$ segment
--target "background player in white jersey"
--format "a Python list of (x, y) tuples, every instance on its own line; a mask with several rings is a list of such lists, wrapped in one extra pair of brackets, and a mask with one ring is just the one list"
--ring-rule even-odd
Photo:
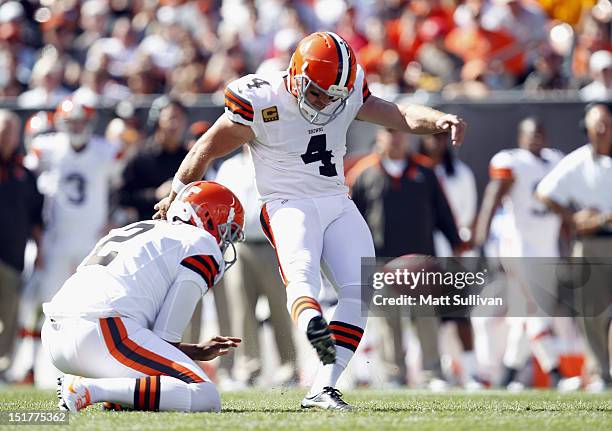
[(45, 204), (45, 246), (42, 250), (45, 270), (45, 281), (41, 294), (43, 300), (48, 300), (72, 273), (78, 264), (100, 237), (106, 227), (108, 216), (109, 184), (114, 164), (120, 153), (120, 148), (99, 136), (93, 135), (94, 119), (94, 109), (67, 98), (58, 105), (55, 115), (55, 121), (58, 132), (42, 135), (32, 140), (28, 157), (30, 165), (39, 173), (39, 187), (46, 197)]
[(97, 402), (117, 403), (121, 406), (141, 410), (220, 411), (220, 400), (216, 388), (195, 361), (212, 359), (237, 346), (241, 339), (230, 337), (216, 337), (207, 343), (195, 344), (180, 343), (182, 334), (201, 296), (216, 284), (233, 261), (225, 263), (223, 255), (227, 248), (243, 238), (244, 211), (237, 197), (228, 189), (216, 183), (200, 181), (188, 185), (173, 203), (168, 212), (168, 221), (140, 221), (110, 232), (80, 264), (77, 271), (44, 308), (46, 318), (42, 333), (43, 342), (56, 367), (67, 374), (59, 381), (60, 408), (73, 412)]
[[(542, 275), (529, 270), (532, 266), (525, 260), (521, 261), (511, 258), (550, 257), (559, 257), (559, 246), (560, 218), (549, 210), (533, 196), (538, 183), (564, 157), (560, 151), (545, 147), (545, 137), (543, 125), (536, 118), (528, 117), (519, 124), (518, 148), (500, 151), (490, 161), (490, 181), (487, 187), (478, 219), (475, 243), (480, 246), (486, 241), (493, 216), (497, 208), (502, 204), (504, 209), (503, 224), (499, 241), (499, 253), (502, 261), (508, 280), (517, 287), (514, 293), (532, 290), (542, 281)], [(551, 328), (552, 320), (547, 317), (511, 317), (507, 319), (510, 327), (504, 358), (505, 371), (500, 384), (511, 389), (520, 387), (514, 380), (518, 370), (523, 367), (531, 349), (545, 372), (550, 373), (554, 386), (560, 381), (559, 356), (554, 346)], [(546, 287), (549, 292), (556, 292), (555, 279), (544, 280), (552, 285)], [(525, 310), (512, 312), (516, 316), (527, 316), (529, 306), (525, 303)]]
[[(466, 126), (461, 119), (423, 106), (399, 106), (371, 95), (362, 68), (357, 64), (353, 51), (343, 39), (331, 32), (318, 32), (305, 37), (298, 45), (287, 70), (263, 74), (248, 75), (228, 84), (225, 93), (225, 113), (195, 144), (177, 172), (170, 196), (158, 203), (156, 217), (164, 217), (170, 204), (186, 182), (201, 178), (212, 160), (248, 143), (255, 170), (255, 180), (262, 207), (261, 218), (264, 230), (276, 250), (282, 277), (286, 285), (288, 311), (300, 329), (305, 332), (323, 364), (302, 406), (341, 409), (350, 409), (335, 388), (337, 381), (358, 347), (367, 319), (362, 310), (360, 287), (360, 258), (375, 256), (369, 228), (348, 196), (348, 189), (344, 183), (343, 157), (346, 151), (346, 132), (354, 118), (374, 123), (384, 127), (413, 133), (426, 134), (450, 131), (453, 144), (461, 141)], [(330, 279), (338, 290), (338, 304), (329, 326), (323, 318), (317, 297), (319, 292), (321, 263), (327, 268)]]
[[(94, 109), (68, 98), (58, 105), (54, 117), (57, 132), (37, 135), (29, 143), (29, 153), (26, 159), (27, 165), (38, 173), (38, 187), (45, 197), (44, 211), (45, 225), (39, 271), (35, 278), (34, 296), (31, 301), (24, 302), (21, 314), (22, 327), (32, 326), (32, 314), (38, 317), (40, 304), (50, 299), (77, 267), (106, 229), (108, 214), (110, 183), (121, 148), (94, 134)], [(47, 387), (55, 383), (41, 380), (45, 372), (36, 377), (37, 386)], [(35, 328), (30, 328), (35, 333)]]

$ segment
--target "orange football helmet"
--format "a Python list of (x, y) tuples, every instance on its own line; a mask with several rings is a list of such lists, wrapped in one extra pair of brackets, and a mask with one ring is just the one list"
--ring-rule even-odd
[(92, 133), (93, 126), (92, 121), (96, 111), (90, 107), (69, 97), (60, 102), (57, 107), (55, 113), (55, 125), (59, 131), (67, 133), (69, 137), (70, 143), (75, 149), (80, 149), (86, 144)]
[[(244, 231), (245, 219), (244, 210), (239, 200), (232, 191), (224, 186), (212, 181), (196, 181), (185, 186), (169, 207), (167, 214), (168, 221), (173, 222), (179, 221), (193, 225), (207, 231), (216, 239), (223, 254), (228, 246), (234, 247), (234, 242), (240, 242), (244, 240)], [(226, 269), (236, 261), (236, 254), (234, 249), (233, 261), (226, 262)]]
[[(346, 101), (353, 91), (357, 66), (355, 56), (351, 48), (346, 41), (336, 34), (331, 32), (317, 32), (306, 37), (300, 41), (291, 59), (289, 69), (289, 90), (297, 98), (300, 113), (306, 120), (315, 125), (326, 125), (334, 119), (345, 109)], [(333, 102), (321, 109), (314, 106), (306, 97), (307, 93), (311, 88), (326, 95)]]

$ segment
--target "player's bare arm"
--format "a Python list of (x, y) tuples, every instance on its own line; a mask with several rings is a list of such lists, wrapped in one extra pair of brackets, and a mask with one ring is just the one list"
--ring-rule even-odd
[(208, 341), (197, 344), (183, 343), (170, 343), (180, 350), (193, 360), (204, 361), (210, 361), (220, 356), (228, 354), (232, 348), (236, 348), (242, 340), (240, 338), (232, 337), (216, 336)]
[(559, 215), (565, 224), (569, 226), (574, 233), (583, 236), (587, 236), (593, 234), (612, 223), (612, 213), (601, 212), (591, 209), (584, 209), (574, 213), (570, 208), (566, 207), (547, 197), (537, 194), (537, 198), (547, 206), (547, 208)]
[[(179, 179), (184, 185), (201, 179), (206, 171), (211, 161), (229, 153), (255, 138), (255, 134), (251, 128), (247, 126), (233, 122), (223, 114), (214, 124), (195, 144), (182, 162), (175, 177)], [(171, 203), (176, 196), (176, 192), (172, 190), (167, 197), (159, 201), (154, 207), (156, 211), (153, 217), (155, 219), (162, 219), (166, 217), (166, 213)]]
[(477, 247), (481, 247), (486, 241), (488, 237), (491, 223), (496, 210), (501, 204), (502, 200), (509, 192), (513, 184), (514, 180), (509, 178), (510, 179), (495, 179), (489, 182), (486, 188), (480, 211), (477, 218), (474, 239), (474, 245)]
[(371, 95), (366, 101), (360, 109), (357, 115), (357, 119), (370, 122), (388, 128), (415, 134), (433, 134), (451, 131), (451, 141), (453, 145), (458, 145), (462, 142), (467, 125), (464, 120), (457, 116), (452, 114), (447, 114), (429, 107), (420, 105), (399, 105)]

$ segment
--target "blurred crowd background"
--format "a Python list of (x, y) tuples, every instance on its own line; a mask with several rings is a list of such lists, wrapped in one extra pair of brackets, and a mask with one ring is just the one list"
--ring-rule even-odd
[(18, 107), (31, 108), (54, 107), (63, 97), (73, 92), (89, 104), (110, 105), (130, 97), (164, 93), (188, 100), (195, 95), (222, 91), (226, 83), (247, 73), (285, 68), (296, 44), (303, 36), (319, 29), (333, 30), (349, 42), (367, 73), (370, 86), (382, 94), (410, 92), (420, 89), (455, 97), (484, 98), (490, 90), (523, 89), (528, 92), (581, 89), (581, 98), (590, 99), (601, 97), (610, 87), (609, 59), (604, 53), (611, 49), (610, 32), (611, 6), (608, 0), (258, 0), (134, 0), (58, 0), (32, 1), (3, 0), (0, 4), (0, 98), (15, 98)]
[[(336, 31), (353, 47), (373, 94), (390, 100), (403, 99), (436, 105), (463, 116), (470, 122), (466, 143), (458, 153), (465, 163), (458, 167), (462, 180), (453, 186), (455, 152), (442, 143), (392, 136), (357, 123), (349, 133), (347, 170), (356, 164), (350, 182), (372, 163), (364, 154), (390, 155), (400, 147), (399, 160), (420, 153), (436, 161), (438, 179), (453, 190), (447, 192), (455, 220), (455, 234), (443, 232), (468, 243), (487, 181), (489, 159), (499, 149), (516, 147), (520, 139), (519, 121), (534, 115), (543, 144), (569, 152), (588, 141), (581, 123), (586, 102), (612, 100), (612, 4), (607, 0), (45, 0), (0, 1), (0, 191), (3, 202), (17, 202), (19, 216), (12, 205), (2, 205), (0, 280), (3, 284), (0, 335), (0, 378), (47, 386), (53, 373), (37, 356), (41, 302), (49, 299), (98, 239), (112, 227), (151, 217), (153, 205), (168, 193), (172, 176), (191, 145), (207, 130), (221, 112), (225, 84), (248, 73), (285, 69), (299, 39), (319, 29)], [(317, 363), (302, 334), (294, 333), (283, 304), (283, 289), (270, 248), (260, 230), (248, 164), (239, 153), (224, 163), (218, 160), (205, 176), (238, 188), (244, 205), (256, 214), (247, 227), (248, 244), (238, 250), (244, 265), (231, 270), (223, 284), (203, 301), (185, 338), (195, 340), (212, 333), (247, 336), (241, 351), (206, 369), (226, 388), (234, 389), (255, 384), (294, 384), (307, 382)], [(508, 375), (502, 360), (508, 328), (501, 319), (465, 324), (420, 324), (424, 319), (411, 319), (404, 334), (368, 331), (344, 385), (399, 386), (409, 384), (441, 391), (455, 384), (477, 388), (499, 385)], [(52, 141), (61, 134), (85, 136), (83, 145), (98, 148), (82, 177), (71, 176), (64, 187), (54, 172), (61, 172), (66, 155), (55, 156)], [(564, 376), (581, 375), (586, 347), (572, 319), (557, 319), (556, 349), (562, 354)], [(537, 361), (518, 365), (522, 374), (511, 377), (525, 386), (550, 384)], [(322, 302), (329, 313), (335, 303), (333, 289), (323, 276)], [(88, 176), (107, 185), (95, 189), (96, 197), (86, 196)], [(8, 186), (27, 177), (37, 190)], [(37, 240), (28, 242), (25, 260), (17, 255), (29, 235)], [(83, 209), (76, 208), (92, 198), (104, 204)], [(87, 107), (78, 118), (70, 118), (73, 106)], [(57, 202), (78, 209), (57, 212)], [(495, 353), (477, 358), (478, 349)]]

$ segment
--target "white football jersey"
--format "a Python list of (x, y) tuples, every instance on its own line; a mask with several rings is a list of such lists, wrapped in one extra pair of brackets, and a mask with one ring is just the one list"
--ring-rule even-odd
[(204, 230), (188, 224), (149, 220), (134, 223), (112, 231), (99, 242), (51, 301), (43, 306), (46, 316), (82, 316), (99, 317), (118, 316), (133, 317), (145, 327), (151, 327), (160, 311), (169, 289), (175, 283), (187, 280), (197, 282), (203, 294), (222, 278), (225, 263), (214, 237)]
[(490, 179), (513, 179), (513, 185), (503, 201), (504, 216), (500, 242), (500, 255), (507, 257), (553, 257), (558, 256), (558, 239), (560, 224), (560, 218), (544, 206), (534, 195), (536, 188), (539, 183), (564, 156), (560, 151), (548, 148), (542, 149), (540, 158), (527, 150), (518, 148), (509, 150), (502, 150), (491, 159), (490, 166)]
[(54, 133), (39, 136), (33, 140), (31, 152), (28, 156), (28, 166), (39, 172), (39, 189), (46, 196), (45, 205), (45, 220), (47, 228), (72, 233), (82, 232), (97, 233), (102, 229), (107, 221), (108, 214), (109, 184), (120, 148), (95, 135), (79, 153), (72, 148), (66, 133)]
[(249, 146), (255, 170), (255, 181), (260, 201), (265, 202), (272, 200), (324, 196), (348, 193), (344, 178), (343, 158), (346, 152), (346, 135), (348, 128), (366, 99), (370, 95), (363, 70), (358, 66), (354, 88), (346, 103), (345, 110), (326, 126), (313, 125), (304, 119), (299, 111), (297, 100), (286, 87), (287, 72), (281, 71), (270, 73), (247, 75), (229, 84), (225, 91), (225, 113), (231, 120), (251, 127), (256, 137)]

